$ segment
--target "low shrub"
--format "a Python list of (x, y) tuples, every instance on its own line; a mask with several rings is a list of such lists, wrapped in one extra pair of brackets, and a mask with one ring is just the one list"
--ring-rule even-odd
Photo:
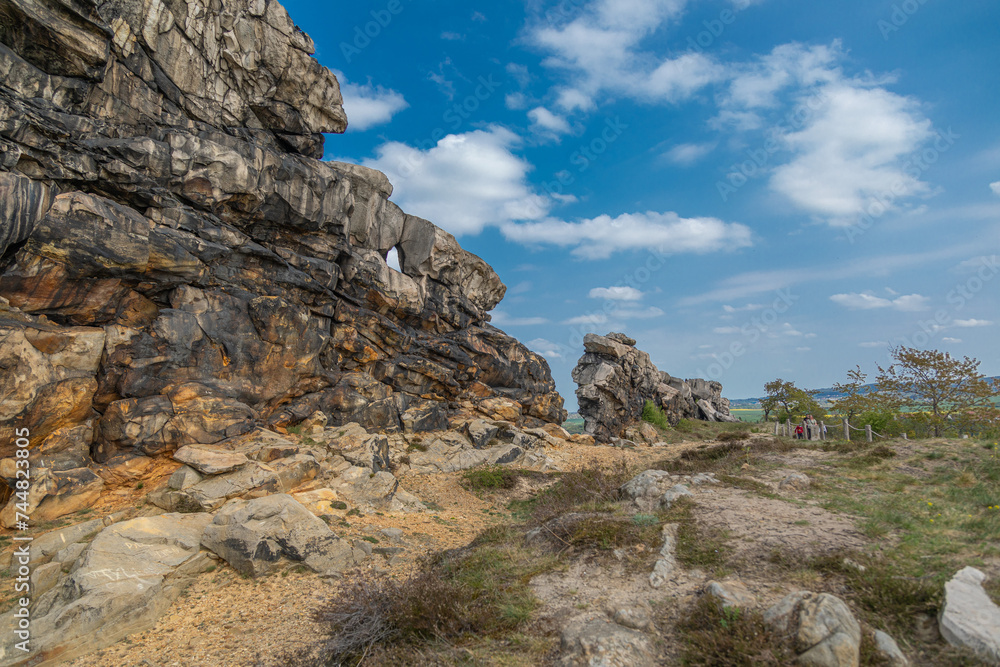
[(615, 466), (604, 468), (587, 468), (560, 474), (556, 482), (528, 500), (511, 502), (511, 509), (530, 524), (537, 525), (555, 517), (571, 512), (592, 509), (603, 509), (607, 504), (618, 500), (620, 495), (619, 488), (634, 476), (634, 472), (624, 462)]
[(403, 581), (373, 577), (359, 577), (347, 582), (312, 616), (326, 634), (315, 662), (294, 663), (322, 665), (354, 663), (377, 645), (439, 640), (454, 641), (466, 636), (487, 637), (510, 633), (527, 621), (538, 604), (527, 582), (535, 575), (551, 567), (554, 561), (504, 540), (497, 542), (498, 534), (478, 539), (469, 547), (440, 554), (424, 562), (418, 573)]
[(676, 626), (683, 644), (682, 662), (686, 665), (720, 667), (754, 667), (762, 665), (788, 665), (793, 663), (796, 656), (783, 634), (775, 630), (765, 622), (760, 612), (732, 607), (724, 607), (718, 599), (707, 595), (701, 597)]
[(671, 428), (666, 413), (651, 400), (646, 400), (641, 415), (642, 420), (664, 430)]

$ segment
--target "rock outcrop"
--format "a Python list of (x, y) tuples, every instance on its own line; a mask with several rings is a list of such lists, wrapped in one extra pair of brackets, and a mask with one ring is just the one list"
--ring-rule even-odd
[[(186, 446), (213, 444), (263, 424), (285, 428), (320, 412), (333, 426), (352, 422), (383, 432), (430, 430), (477, 417), (512, 420), (527, 427), (562, 421), (566, 415), (545, 360), (489, 324), (489, 313), (506, 291), (491, 267), (431, 222), (405, 213), (389, 199), (393, 188), (383, 174), (357, 165), (321, 161), (325, 133), (344, 131), (346, 124), (337, 78), (311, 57), (313, 46), (276, 0), (227, 0), (216, 2), (0, 0), (0, 366), (0, 459), (12, 457), (15, 427), (31, 431), (33, 475), (49, 475), (51, 492), (31, 500), (39, 514), (73, 489), (98, 485), (83, 472), (102, 462), (126, 465), (129, 457), (167, 455)], [(395, 247), (402, 271), (391, 269), (384, 258)]]
[(585, 431), (601, 443), (624, 435), (625, 429), (640, 418), (645, 403), (648, 399), (664, 410), (671, 422), (675, 423), (683, 418), (732, 422), (739, 421), (729, 414), (729, 400), (722, 397), (722, 385), (717, 382), (698, 379), (682, 380), (656, 368), (648, 354), (635, 347), (636, 341), (621, 333), (609, 333), (606, 337), (588, 333), (584, 339), (585, 354), (581, 357), (571, 377), (579, 386), (576, 392), (579, 403), (579, 412), (585, 421)]
[(983, 586), (986, 579), (985, 574), (972, 566), (961, 569), (946, 585), (944, 603), (939, 614), (939, 624), (941, 635), (952, 645), (969, 649), (989, 664), (1000, 665), (1000, 607), (993, 603)]

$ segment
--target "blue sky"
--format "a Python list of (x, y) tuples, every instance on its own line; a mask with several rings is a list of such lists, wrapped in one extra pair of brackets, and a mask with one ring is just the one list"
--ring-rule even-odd
[(556, 2), (497, 0), (491, 3), (402, 0), (349, 3), (284, 0), (292, 19), (316, 40), (318, 60), (340, 76), (350, 126), (346, 134), (327, 138), (326, 157), (366, 164), (386, 172), (395, 185), (394, 202), (457, 235), (463, 246), (490, 262), (508, 286), (507, 296), (494, 312), (494, 323), (547, 358), (570, 410), (575, 407), (573, 370), (586, 332), (623, 331), (636, 338), (660, 369), (677, 376), (719, 379), (729, 397), (759, 396), (765, 382), (778, 376), (812, 389), (844, 380), (856, 363), (869, 374), (888, 362), (889, 345), (928, 347), (979, 358), (986, 374), (1000, 374), (999, 345), (1000, 248), (1000, 6), (990, 1), (601, 0)]

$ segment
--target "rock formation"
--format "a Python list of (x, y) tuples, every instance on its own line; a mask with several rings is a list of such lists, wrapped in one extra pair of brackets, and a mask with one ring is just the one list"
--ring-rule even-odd
[(682, 380), (657, 369), (648, 354), (635, 348), (636, 341), (620, 333), (609, 333), (606, 337), (588, 333), (584, 339), (585, 352), (573, 371), (572, 378), (579, 386), (576, 392), (579, 403), (579, 412), (585, 421), (585, 431), (600, 442), (607, 442), (616, 437), (621, 437), (627, 427), (639, 419), (646, 401), (650, 400), (663, 409), (672, 423), (684, 418), (712, 421), (738, 421), (729, 414), (729, 401), (721, 396), (722, 385), (717, 382), (698, 379)]
[[(0, 475), (13, 485), (13, 429), (30, 429), (34, 473), (47, 477), (49, 492), (33, 499), (33, 511), (64, 489), (97, 488), (93, 462), (128, 466), (135, 458), (165, 455), (187, 445), (215, 443), (261, 426), (291, 426), (320, 411), (333, 426), (353, 422), (380, 432), (439, 430), (474, 417), (504, 419), (530, 428), (561, 421), (566, 415), (545, 361), (490, 324), (488, 312), (502, 299), (506, 288), (486, 262), (462, 249), (451, 235), (389, 202), (392, 187), (383, 174), (357, 165), (321, 161), (325, 133), (345, 131), (338, 80), (312, 58), (313, 44), (276, 1), (0, 0), (0, 367)], [(403, 271), (391, 270), (384, 258), (395, 247)]]

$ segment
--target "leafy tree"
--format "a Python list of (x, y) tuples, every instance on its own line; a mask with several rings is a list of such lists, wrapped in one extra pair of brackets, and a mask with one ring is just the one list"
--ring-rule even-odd
[(895, 362), (886, 370), (880, 366), (877, 381), (878, 391), (905, 406), (928, 413), (935, 437), (940, 437), (943, 426), (954, 415), (962, 416), (981, 411), (991, 413), (995, 412), (991, 399), (1000, 394), (1000, 382), (988, 379), (978, 371), (980, 361), (966, 357), (959, 359), (935, 350), (922, 350), (900, 346), (889, 351)]
[(854, 370), (848, 371), (848, 382), (834, 384), (833, 389), (844, 396), (834, 401), (833, 408), (837, 413), (847, 418), (848, 422), (854, 424), (858, 418), (864, 416), (859, 424), (879, 422), (892, 417), (898, 410), (899, 406), (893, 396), (879, 391), (866, 384), (868, 375), (861, 371), (860, 367), (856, 366)]
[(779, 378), (765, 384), (766, 397), (761, 400), (765, 421), (772, 412), (776, 414), (778, 421), (801, 418), (808, 414), (817, 415), (822, 415), (824, 411), (815, 400), (814, 394), (796, 387), (793, 382), (784, 381)]

